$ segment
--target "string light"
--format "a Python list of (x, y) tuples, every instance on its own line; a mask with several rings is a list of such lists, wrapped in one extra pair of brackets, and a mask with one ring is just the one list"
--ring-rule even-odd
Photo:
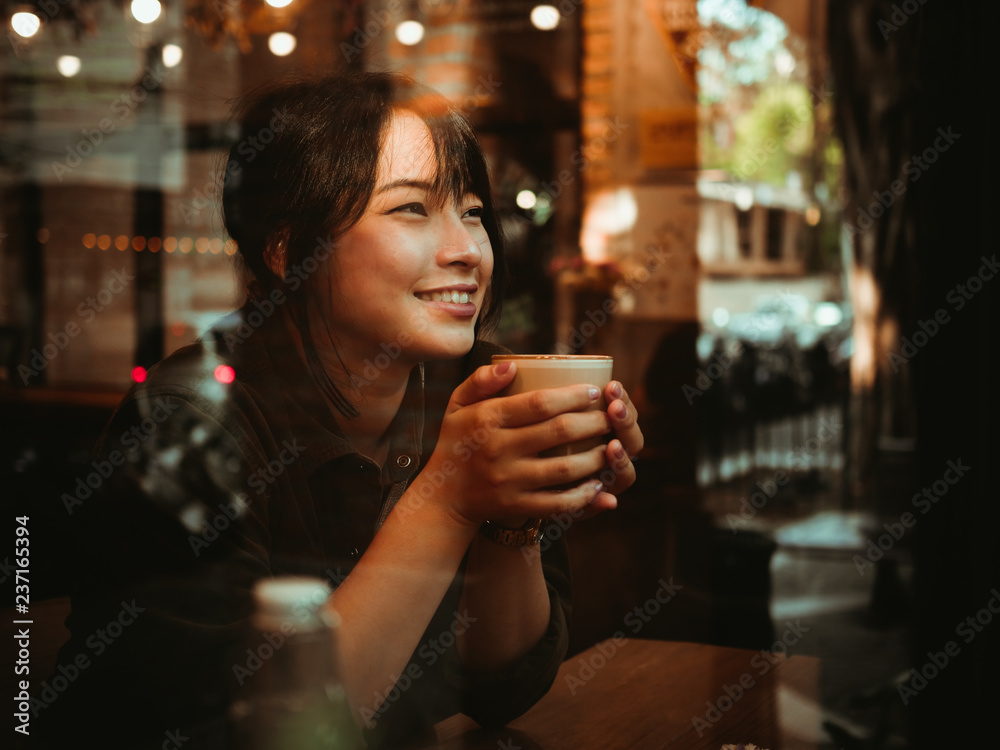
[(79, 57), (71, 55), (62, 55), (57, 60), (57, 68), (60, 74), (68, 78), (73, 77), (78, 74), (81, 68), (81, 61)]
[(407, 46), (413, 46), (419, 43), (423, 39), (425, 31), (423, 24), (414, 20), (408, 20), (401, 23), (396, 27), (395, 36), (400, 43)]
[(550, 30), (554, 29), (558, 26), (560, 19), (560, 14), (558, 9), (551, 5), (544, 4), (536, 6), (531, 10), (530, 17), (531, 22), (538, 30)]
[(132, 0), (130, 10), (134, 18), (141, 23), (145, 24), (149, 24), (157, 20), (161, 14), (163, 8), (158, 0)]
[(268, 46), (271, 52), (275, 55), (281, 57), (287, 56), (293, 52), (297, 45), (297, 40), (295, 36), (287, 32), (277, 32), (270, 35), (268, 42)]
[(183, 49), (179, 46), (175, 44), (166, 44), (163, 48), (161, 56), (164, 66), (168, 68), (176, 67), (183, 60)]
[(12, 29), (20, 36), (26, 38), (31, 38), (39, 31), (41, 24), (41, 20), (35, 13), (28, 11), (19, 11), (12, 15), (10, 23)]

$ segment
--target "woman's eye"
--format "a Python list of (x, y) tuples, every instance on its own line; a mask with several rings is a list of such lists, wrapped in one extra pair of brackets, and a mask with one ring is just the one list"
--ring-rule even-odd
[(483, 208), (478, 206), (467, 210), (463, 216), (463, 218), (476, 218), (481, 219), (483, 216)]
[(409, 203), (395, 208), (390, 211), (390, 213), (406, 213), (424, 216), (428, 215), (425, 208), (422, 203)]

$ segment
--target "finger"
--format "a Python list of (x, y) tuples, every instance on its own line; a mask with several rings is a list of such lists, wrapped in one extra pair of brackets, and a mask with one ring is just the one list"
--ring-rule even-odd
[(561, 491), (542, 490), (531, 492), (523, 493), (518, 504), (529, 516), (547, 519), (559, 514), (569, 513), (575, 518), (581, 518), (588, 513), (588, 506), (602, 495), (603, 486), (598, 480), (589, 479), (575, 486)]
[(582, 440), (595, 438), (608, 434), (611, 430), (610, 418), (603, 412), (598, 410), (581, 412), (570, 412), (557, 415), (540, 423), (512, 429), (511, 439), (518, 452), (523, 455), (530, 455), (575, 443)]
[(585, 383), (557, 388), (543, 389), (505, 397), (496, 405), (503, 410), (504, 425), (508, 427), (517, 427), (542, 422), (562, 413), (596, 409), (601, 395), (600, 388)]
[(642, 449), (644, 445), (644, 438), (637, 422), (637, 412), (627, 393), (619, 381), (613, 381), (605, 388), (605, 396), (608, 403), (608, 414), (611, 420), (612, 427), (616, 435), (622, 442), (627, 452), (631, 455), (637, 455)]
[(601, 445), (585, 452), (561, 456), (521, 459), (516, 469), (519, 473), (521, 486), (528, 491), (559, 487), (580, 482), (585, 478), (595, 476), (601, 469), (606, 467), (605, 446)]
[(512, 381), (516, 372), (516, 365), (510, 361), (480, 367), (475, 370), (472, 375), (459, 385), (454, 391), (449, 402), (448, 414), (460, 408), (482, 401), (496, 394)]
[(624, 445), (618, 440), (613, 440), (607, 445), (606, 453), (607, 467), (598, 476), (609, 492), (616, 493), (622, 492), (634, 483), (636, 478), (635, 467)]
[(616, 509), (618, 504), (617, 497), (606, 490), (603, 490), (596, 495), (592, 501), (583, 508), (577, 511), (574, 515), (575, 521), (586, 520), (606, 511)]

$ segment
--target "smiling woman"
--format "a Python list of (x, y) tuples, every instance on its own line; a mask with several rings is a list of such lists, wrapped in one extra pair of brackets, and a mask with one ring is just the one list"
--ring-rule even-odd
[[(602, 396), (597, 388), (582, 384), (505, 397), (496, 396), (516, 375), (516, 364), (488, 364), (498, 348), (478, 338), (499, 312), (503, 283), (502, 248), (483, 154), (468, 123), (444, 99), (398, 75), (370, 73), (285, 81), (255, 93), (237, 112), (241, 132), (226, 164), (223, 200), (226, 224), (243, 263), (247, 302), (201, 341), (168, 357), (125, 397), (105, 435), (120, 435), (146, 418), (154, 398), (167, 398), (178, 407), (146, 442), (126, 449), (107, 437), (100, 451), (126, 457), (74, 517), (88, 550), (69, 625), (74, 636), (60, 654), (64, 665), (86, 650), (87, 639), (124, 600), (147, 612), (38, 718), (46, 729), (76, 744), (98, 736), (105, 747), (157, 746), (165, 727), (177, 727), (199, 747), (224, 747), (226, 712), (245, 679), (252, 589), (260, 580), (289, 574), (327, 578), (335, 591), (324, 606), (339, 623), (336, 647), (346, 698), (371, 747), (411, 738), (445, 717), (463, 711), (485, 726), (501, 725), (530, 708), (550, 687), (568, 646), (569, 582), (564, 539), (513, 547), (495, 528), (539, 527), (540, 520), (569, 512), (577, 519), (611, 509), (636, 476), (629, 457), (643, 447), (634, 407), (617, 381), (603, 391), (607, 411), (588, 408)], [(540, 458), (538, 454), (563, 443), (599, 437), (599, 445), (581, 454)], [(279, 113), (282, 125), (260, 149), (239, 149), (248, 134), (257, 133)], [(605, 487), (592, 477), (612, 476)]]

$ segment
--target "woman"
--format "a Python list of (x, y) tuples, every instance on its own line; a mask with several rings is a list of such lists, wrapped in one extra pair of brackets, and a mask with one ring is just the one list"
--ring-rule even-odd
[[(340, 615), (341, 670), (349, 702), (371, 745), (405, 738), (460, 710), (486, 726), (503, 724), (529, 708), (550, 686), (567, 647), (568, 575), (564, 547), (555, 544), (543, 557), (531, 533), (511, 547), (496, 529), (519, 529), (563, 511), (582, 518), (616, 507), (616, 495), (635, 480), (630, 457), (643, 447), (633, 407), (617, 382), (606, 387), (607, 411), (584, 411), (601, 394), (587, 384), (504, 398), (494, 397), (513, 379), (515, 365), (489, 365), (494, 348), (476, 337), (498, 314), (502, 290), (502, 248), (482, 154), (468, 123), (439, 97), (397, 74), (367, 73), (286, 82), (255, 94), (238, 113), (243, 138), (232, 148), (225, 172), (224, 220), (248, 272), (248, 302), (238, 314), (220, 324), (206, 342), (165, 359), (122, 403), (104, 440), (104, 455), (117, 448), (114, 437), (148, 417), (153, 404), (170, 413), (111, 480), (101, 499), (82, 511), (85, 539), (100, 533), (94, 579), (74, 596), (73, 640), (62, 652), (64, 662), (85, 649), (85, 638), (124, 601), (132, 607), (131, 623), (81, 677), (66, 720), (84, 722), (94, 709), (93, 691), (112, 690), (122, 738), (211, 724), (253, 670), (245, 642), (252, 584), (266, 576), (294, 573), (322, 574), (337, 588), (328, 605)], [(606, 444), (577, 456), (539, 459), (538, 452), (570, 441), (609, 433)]]

